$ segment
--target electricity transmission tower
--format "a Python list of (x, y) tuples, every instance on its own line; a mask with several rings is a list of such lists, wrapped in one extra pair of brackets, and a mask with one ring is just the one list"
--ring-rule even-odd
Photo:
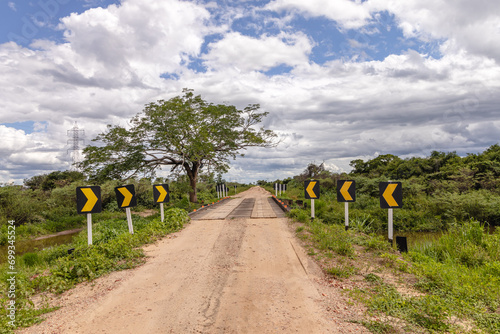
[(79, 169), (76, 166), (76, 164), (81, 161), (81, 148), (80, 144), (84, 144), (84, 140), (85, 132), (83, 129), (79, 129), (76, 120), (73, 127), (71, 130), (67, 130), (67, 134), (70, 138), (67, 142), (71, 147), (67, 151), (69, 154), (71, 150), (72, 164), (70, 169), (75, 171)]

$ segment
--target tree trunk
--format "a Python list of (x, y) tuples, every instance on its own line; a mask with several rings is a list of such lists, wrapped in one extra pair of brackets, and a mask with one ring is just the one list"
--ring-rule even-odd
[(184, 162), (184, 167), (189, 178), (189, 182), (191, 187), (191, 192), (189, 193), (190, 201), (190, 202), (195, 203), (197, 202), (197, 189), (196, 191), (197, 180), (199, 168), (201, 164), (198, 162), (193, 162), (192, 167), (186, 162), (185, 164)]
[(197, 202), (197, 193), (196, 189), (197, 179), (196, 177), (191, 178), (190, 176), (190, 185), (192, 190), (191, 191), (189, 194), (190, 198), (190, 202), (195, 203)]

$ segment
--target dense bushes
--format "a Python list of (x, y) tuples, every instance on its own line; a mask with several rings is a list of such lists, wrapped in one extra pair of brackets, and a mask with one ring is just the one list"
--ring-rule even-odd
[(18, 226), (25, 223), (32, 223), (40, 220), (40, 214), (44, 205), (43, 202), (46, 198), (46, 195), (39, 191), (35, 192), (23, 189), (21, 186), (5, 186), (0, 188), (0, 224), (6, 224), (6, 220), (14, 220), (16, 225)]

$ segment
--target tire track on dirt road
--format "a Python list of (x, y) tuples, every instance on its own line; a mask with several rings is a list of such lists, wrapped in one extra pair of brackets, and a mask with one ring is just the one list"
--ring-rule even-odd
[(224, 224), (224, 228), (214, 244), (208, 265), (210, 271), (209, 276), (212, 277), (211, 283), (212, 285), (211, 292), (207, 299), (203, 305), (202, 314), (204, 318), (202, 324), (205, 329), (211, 327), (215, 322), (220, 306), (220, 302), (224, 292), (224, 288), (231, 272), (237, 261), (240, 251), (246, 229), (246, 225), (245, 221), (229, 221)]

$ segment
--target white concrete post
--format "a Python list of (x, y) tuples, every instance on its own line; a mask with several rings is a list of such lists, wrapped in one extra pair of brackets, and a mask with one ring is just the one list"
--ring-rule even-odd
[(314, 199), (311, 199), (311, 218), (315, 218), (315, 210), (314, 203)]
[(160, 208), (161, 218), (161, 222), (164, 222), (164, 203), (160, 203)]
[(87, 225), (88, 241), (88, 245), (92, 245), (92, 214), (88, 213), (87, 216)]
[(388, 238), (390, 243), (392, 244), (393, 240), (393, 209), (391, 208), (389, 209), (388, 210)]
[(129, 231), (132, 234), (134, 234), (133, 228), (131, 215), (130, 208), (126, 208), (126, 212), (128, 225)]
[(345, 202), (345, 230), (347, 231), (349, 228), (349, 203), (347, 202)]

